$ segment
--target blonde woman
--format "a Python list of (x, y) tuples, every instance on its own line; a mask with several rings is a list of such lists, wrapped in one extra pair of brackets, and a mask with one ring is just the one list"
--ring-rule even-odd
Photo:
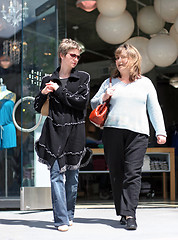
[(91, 105), (93, 109), (111, 96), (110, 109), (107, 119), (104, 126), (103, 135), (103, 140), (105, 157), (109, 167), (111, 183), (115, 206), (116, 210), (116, 214), (121, 216), (120, 224), (126, 224), (126, 229), (131, 230), (136, 230), (137, 226), (136, 219), (136, 209), (138, 204), (141, 185), (141, 170), (143, 163), (143, 159), (148, 145), (149, 127), (147, 112), (155, 130), (158, 144), (164, 144), (166, 141), (166, 134), (162, 112), (158, 101), (156, 91), (150, 79), (141, 75), (141, 71), (140, 67), (141, 63), (141, 57), (136, 48), (128, 44), (123, 44), (115, 50), (115, 70), (112, 79), (112, 87), (109, 89), (109, 79), (105, 80), (96, 94), (91, 101)]

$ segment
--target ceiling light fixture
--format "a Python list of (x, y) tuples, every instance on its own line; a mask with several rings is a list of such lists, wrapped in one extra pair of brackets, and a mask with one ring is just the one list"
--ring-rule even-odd
[[(1, 12), (3, 16), (3, 19), (7, 21), (9, 23), (15, 27), (15, 26), (19, 26), (19, 22), (22, 22), (22, 16), (24, 21), (28, 16), (28, 9), (27, 4), (25, 1), (23, 8), (22, 5), (16, 0), (11, 0), (8, 7), (8, 10), (5, 9), (5, 5), (3, 3)], [(23, 15), (22, 13), (23, 10)]]
[(90, 12), (94, 10), (95, 8), (96, 10), (96, 0), (77, 0), (76, 5), (78, 7), (82, 9), (87, 12)]
[[(13, 64), (19, 64), (20, 62), (20, 58), (21, 46), (21, 42), (16, 40), (5, 40), (3, 43), (3, 57), (4, 55), (7, 59), (8, 57), (10, 58), (10, 62)], [(1, 64), (2, 66), (2, 63)]]

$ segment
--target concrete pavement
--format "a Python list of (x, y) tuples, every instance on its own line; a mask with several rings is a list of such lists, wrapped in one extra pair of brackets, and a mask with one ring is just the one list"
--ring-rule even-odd
[(83, 205), (77, 205), (76, 208), (75, 218), (73, 226), (69, 228), (69, 232), (60, 232), (56, 230), (53, 225), (53, 215), (52, 210), (44, 211), (0, 211), (0, 240), (54, 240), (58, 239), (73, 240), (114, 240), (118, 239), (127, 240), (178, 240), (178, 208), (175, 207), (171, 208), (167, 207), (155, 208), (138, 207), (137, 212), (137, 219), (138, 227), (136, 231), (127, 231), (124, 227), (119, 224), (120, 217), (116, 216), (114, 206), (110, 206), (104, 207), (100, 205), (90, 206), (90, 207)]

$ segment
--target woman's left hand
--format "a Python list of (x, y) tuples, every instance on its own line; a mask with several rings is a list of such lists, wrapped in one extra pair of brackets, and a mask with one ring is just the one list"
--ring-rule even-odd
[(165, 144), (166, 142), (166, 137), (162, 135), (158, 135), (157, 138), (157, 143), (160, 144)]
[(113, 94), (115, 90), (115, 89), (111, 87), (112, 88), (108, 88), (105, 93), (104, 93), (102, 98), (103, 102), (107, 100), (108, 98), (109, 100), (109, 96), (110, 98)]

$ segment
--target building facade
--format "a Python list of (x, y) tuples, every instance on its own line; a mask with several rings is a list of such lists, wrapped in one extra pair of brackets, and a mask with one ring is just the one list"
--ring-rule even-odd
[[(12, 101), (11, 111), (13, 118), (9, 120), (15, 127), (15, 131), (11, 130), (10, 134), (5, 136), (4, 125), (1, 125), (0, 184), (0, 200), (19, 199), (21, 187), (49, 187), (49, 172), (46, 166), (39, 163), (34, 148), (34, 142), (38, 139), (44, 119), (33, 110), (33, 100), (39, 89), (42, 77), (53, 72), (59, 65), (57, 52), (60, 41), (64, 38), (72, 38), (79, 42), (83, 48), (82, 56), (77, 67), (91, 74), (91, 97), (95, 94), (101, 84), (110, 74), (114, 60), (114, 51), (116, 47), (124, 42), (129, 41), (140, 50), (143, 60), (142, 70), (143, 74), (151, 78), (158, 92), (159, 101), (163, 111), (168, 137), (167, 147), (176, 147), (176, 142), (172, 140), (178, 128), (178, 113), (177, 109), (178, 99), (178, 90), (170, 84), (170, 80), (177, 82), (178, 66), (177, 60), (178, 52), (178, 29), (177, 25), (178, 7), (175, 0), (175, 12), (169, 11), (169, 4), (167, 8), (167, 18), (163, 19), (156, 10), (155, 1), (135, 1), (121, 1), (119, 5), (113, 1), (87, 1), (65, 0), (38, 0), (34, 1), (28, 0), (16, 0), (10, 1), (0, 0), (0, 75), (1, 81), (0, 106), (2, 110), (4, 99)], [(93, 126), (86, 118), (86, 144), (93, 148), (102, 147), (101, 136), (101, 131)], [(147, 10), (145, 14), (148, 19), (147, 12), (151, 11), (153, 21), (156, 29), (146, 26), (142, 19), (143, 9)], [(157, 147), (151, 125), (150, 147)], [(163, 46), (159, 53), (154, 54), (159, 47)], [(165, 44), (161, 37), (169, 38)], [(156, 18), (153, 7), (161, 20)], [(92, 4), (89, 10), (85, 2)], [(169, 15), (176, 15), (172, 21)], [(156, 43), (150, 41), (159, 37)], [(5, 90), (9, 97), (4, 97)], [(88, 105), (88, 115), (91, 109)], [(2, 111), (0, 117), (4, 116)], [(152, 9), (147, 9), (148, 5)], [(7, 140), (7, 145), (3, 143)]]

